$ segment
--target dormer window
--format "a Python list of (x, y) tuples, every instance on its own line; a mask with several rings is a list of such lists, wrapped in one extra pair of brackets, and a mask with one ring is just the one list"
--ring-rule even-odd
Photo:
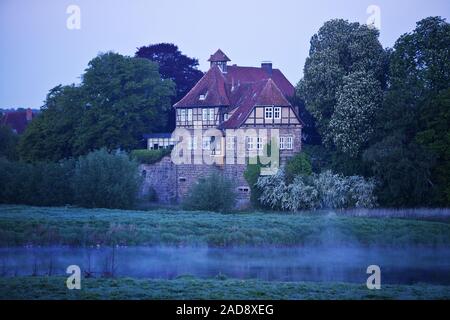
[(201, 94), (199, 95), (199, 99), (200, 101), (204, 101), (206, 99), (207, 93), (203, 94)]

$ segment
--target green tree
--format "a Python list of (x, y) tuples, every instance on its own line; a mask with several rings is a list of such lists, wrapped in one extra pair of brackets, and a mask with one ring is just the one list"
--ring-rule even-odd
[[(399, 206), (438, 205), (435, 193), (443, 188), (435, 188), (436, 184), (445, 185), (445, 181), (437, 183), (431, 172), (436, 172), (435, 166), (439, 166), (442, 156), (432, 148), (426, 136), (431, 133), (436, 124), (434, 120), (426, 118), (426, 113), (435, 119), (441, 115), (441, 107), (445, 110), (445, 100), (437, 104), (430, 102), (440, 91), (448, 88), (450, 81), (450, 25), (443, 19), (439, 17), (429, 17), (418, 22), (414, 31), (400, 37), (396, 43), (390, 56), (390, 86), (383, 103), (382, 109), (377, 115), (376, 123), (377, 142), (366, 151), (364, 157), (370, 164), (373, 172), (381, 182), (379, 190), (381, 204)], [(448, 124), (442, 124), (438, 128), (446, 127), (448, 132)], [(445, 117), (441, 120), (446, 122)], [(444, 102), (444, 106), (439, 107)]]
[(16, 160), (18, 156), (17, 152), (18, 139), (19, 141), (18, 135), (14, 133), (10, 127), (4, 125), (0, 125), (0, 157), (4, 157), (10, 160)]
[(78, 129), (74, 146), (77, 154), (84, 154), (92, 150), (104, 147), (110, 150), (118, 148), (129, 150), (137, 147), (143, 133), (159, 131), (165, 126), (167, 119), (164, 115), (171, 106), (170, 99), (174, 92), (174, 83), (170, 80), (162, 80), (158, 71), (158, 65), (146, 59), (138, 58), (133, 58), (110, 52), (99, 56), (90, 61), (88, 67), (83, 76), (82, 88), (86, 95), (87, 102), (85, 111)]
[(376, 29), (357, 23), (350, 23), (345, 20), (337, 19), (326, 22), (312, 38), (310, 51), (304, 67), (304, 77), (298, 85), (297, 90), (299, 95), (305, 102), (307, 108), (315, 118), (318, 129), (325, 143), (329, 145), (333, 145), (333, 135), (329, 125), (338, 103), (339, 92), (344, 84), (344, 78), (355, 72), (364, 72), (371, 73), (383, 89), (386, 82), (387, 56), (378, 39), (379, 33)]
[(338, 91), (337, 104), (329, 125), (331, 137), (338, 150), (352, 157), (358, 156), (372, 138), (374, 134), (374, 119), (381, 106), (382, 96), (382, 91), (379, 83), (372, 74), (361, 71), (357, 71), (343, 78), (343, 85)]
[(86, 98), (81, 88), (75, 85), (65, 86), (60, 85), (50, 90), (47, 96), (45, 104), (40, 115), (31, 122), (20, 139), (18, 149), (21, 159), (29, 162), (40, 161), (56, 161), (65, 158), (71, 157), (75, 154), (74, 149), (74, 143), (77, 136), (79, 124), (84, 114), (84, 106), (86, 102)]
[(432, 180), (433, 197), (432, 202), (437, 205), (446, 207), (450, 206), (450, 88), (441, 92), (434, 98), (427, 101), (421, 110), (419, 125), (419, 131), (416, 135), (416, 141), (430, 152), (434, 154), (436, 158), (436, 164), (432, 171), (431, 182)]
[(138, 170), (138, 164), (123, 153), (108, 153), (105, 148), (100, 150), (94, 151), (85, 156), (81, 156), (77, 161), (72, 180), (72, 184), (74, 192), (74, 203), (81, 206), (86, 207), (119, 208), (131, 208), (136, 200), (137, 194), (141, 180)]
[(188, 210), (205, 210), (221, 212), (225, 212), (232, 209), (234, 207), (236, 200), (236, 195), (233, 189), (233, 186), (230, 180), (222, 175), (215, 173), (213, 173), (205, 178), (201, 178), (191, 189), (183, 202), (183, 207)]
[(285, 175), (286, 183), (289, 184), (293, 182), (295, 177), (300, 175), (301, 176), (307, 176), (312, 174), (312, 168), (310, 160), (307, 154), (303, 152), (299, 152), (294, 157), (290, 158), (286, 164), (284, 173)]
[(52, 89), (47, 96), (45, 104), (39, 117), (32, 121), (20, 140), (19, 147), (19, 154), (22, 159), (31, 162), (44, 160), (55, 161), (65, 158), (86, 154), (93, 150), (105, 147), (109, 150), (118, 149), (130, 150), (137, 147), (142, 138), (143, 133), (157, 131), (164, 127), (167, 118), (165, 114), (170, 105), (170, 99), (174, 92), (174, 83), (170, 80), (164, 80), (159, 76), (157, 64), (146, 59), (126, 57), (115, 53), (106, 53), (98, 56), (89, 62), (89, 65), (82, 77), (82, 83), (78, 86), (59, 86)]

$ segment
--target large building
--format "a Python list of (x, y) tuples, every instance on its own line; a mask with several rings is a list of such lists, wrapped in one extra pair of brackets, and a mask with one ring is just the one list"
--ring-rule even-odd
[[(239, 198), (244, 202), (249, 196), (249, 187), (243, 177), (246, 164), (228, 164), (224, 161), (225, 153), (234, 150), (234, 156), (238, 155), (238, 137), (228, 134), (237, 130), (254, 132), (245, 137), (244, 145), (245, 152), (260, 151), (272, 138), (270, 132), (276, 131), (279, 138), (280, 160), (282, 164), (291, 156), (301, 150), (302, 122), (290, 100), (296, 90), (279, 69), (273, 69), (271, 62), (263, 62), (260, 67), (245, 67), (229, 64), (230, 60), (220, 49), (209, 58), (210, 68), (191, 90), (173, 106), (176, 110), (176, 132), (182, 130), (190, 134), (187, 144), (190, 150), (200, 148), (204, 154), (206, 149), (215, 160), (215, 164), (193, 163), (177, 164), (174, 169), (168, 169), (165, 178), (174, 186), (164, 188), (164, 190), (172, 190), (170, 198), (180, 200), (198, 179), (213, 171), (218, 171), (232, 179), (235, 183)], [(146, 137), (149, 149), (173, 145), (176, 139), (170, 140), (168, 136), (150, 136)], [(156, 177), (147, 177), (147, 187), (153, 187), (158, 192), (158, 187), (151, 183)], [(206, 134), (212, 129), (216, 129), (216, 135)], [(168, 159), (166, 159), (166, 166), (173, 166)], [(150, 167), (145, 172), (151, 172)]]

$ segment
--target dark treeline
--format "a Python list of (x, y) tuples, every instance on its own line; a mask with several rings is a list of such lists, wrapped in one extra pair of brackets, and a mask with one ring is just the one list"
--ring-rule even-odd
[(450, 206), (450, 25), (441, 17), (430, 17), (418, 22), (415, 30), (400, 37), (392, 49), (383, 49), (378, 39), (379, 31), (362, 24), (339, 20), (328, 21), (312, 38), (310, 52), (304, 67), (304, 77), (297, 86), (297, 99), (301, 101), (312, 116), (321, 141), (305, 147), (306, 152), (310, 155), (314, 170), (321, 171), (328, 169), (347, 175), (361, 175), (377, 179), (377, 197), (380, 205), (391, 207)]
[(75, 159), (68, 159), (55, 162), (37, 162), (32, 164), (23, 162), (11, 161), (0, 157), (0, 203), (33, 205), (40, 206), (52, 206), (75, 205), (85, 207), (120, 208), (132, 208), (135, 202), (141, 179), (138, 173), (138, 164), (123, 153), (108, 153), (105, 149), (101, 149)]

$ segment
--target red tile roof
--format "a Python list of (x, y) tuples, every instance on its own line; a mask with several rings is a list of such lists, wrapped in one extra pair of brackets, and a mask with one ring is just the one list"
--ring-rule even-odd
[[(14, 131), (19, 134), (22, 134), (25, 130), (30, 121), (33, 116), (31, 109), (26, 110), (14, 111), (9, 111), (4, 114), (0, 119), (0, 124), (3, 125), (8, 126)], [(27, 115), (28, 113), (29, 120), (27, 120)]]
[(266, 106), (292, 106), (272, 79), (266, 79), (253, 83), (249, 83), (246, 85), (242, 85), (242, 87), (232, 94), (238, 108), (234, 112), (228, 120), (222, 123), (221, 128), (227, 129), (228, 128), (238, 128), (245, 121), (255, 105)]
[[(196, 107), (215, 107), (213, 106), (237, 108), (229, 120), (223, 123), (223, 126), (232, 127), (236, 127), (242, 124), (242, 123), (255, 105), (266, 105), (289, 106), (291, 105), (287, 99), (295, 94), (295, 88), (287, 79), (279, 69), (273, 69), (269, 72), (263, 68), (253, 67), (227, 66), (227, 72), (223, 73), (218, 66), (213, 65), (190, 91), (187, 95), (174, 105), (175, 108)], [(219, 49), (215, 54), (211, 56), (210, 61), (225, 61), (216, 59), (228, 59), (224, 53)]]
[[(227, 95), (226, 90), (225, 78), (218, 66), (212, 66), (210, 69), (182, 99), (173, 106), (177, 108), (182, 107), (216, 106), (229, 106), (230, 102)], [(204, 100), (199, 99), (202, 94), (204, 96)]]

